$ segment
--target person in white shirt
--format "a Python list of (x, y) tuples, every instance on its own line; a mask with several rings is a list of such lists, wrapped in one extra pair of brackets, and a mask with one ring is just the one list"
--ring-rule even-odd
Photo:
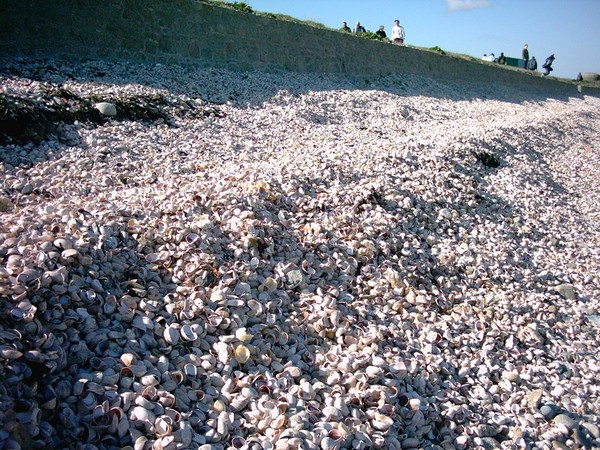
[(405, 32), (403, 27), (399, 25), (399, 20), (396, 19), (394, 22), (394, 26), (392, 28), (392, 42), (396, 43), (397, 44), (403, 44), (404, 42), (405, 36)]

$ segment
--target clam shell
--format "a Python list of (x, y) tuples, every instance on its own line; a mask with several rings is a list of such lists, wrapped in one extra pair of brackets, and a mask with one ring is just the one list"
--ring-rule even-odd
[(198, 334), (195, 331), (192, 326), (188, 325), (184, 325), (180, 328), (180, 332), (181, 338), (185, 341), (194, 341), (198, 338)]
[(177, 344), (179, 340), (180, 334), (179, 330), (175, 327), (171, 326), (167, 326), (164, 331), (163, 336), (163, 337), (168, 344), (175, 345)]
[(251, 355), (250, 351), (247, 347), (243, 345), (240, 345), (235, 348), (234, 352), (234, 356), (237, 362), (241, 364), (245, 363), (250, 359)]
[(246, 328), (241, 327), (243, 328), (238, 328), (235, 333), (235, 337), (242, 342), (247, 342), (251, 340), (254, 336), (250, 333), (246, 332)]

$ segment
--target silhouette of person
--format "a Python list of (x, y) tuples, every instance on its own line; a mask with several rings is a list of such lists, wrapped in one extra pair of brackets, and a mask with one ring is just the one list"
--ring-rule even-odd
[(527, 68), (529, 57), (528, 44), (525, 44), (522, 50), (522, 57), (524, 65), (524, 66), (522, 67)]
[(342, 25), (339, 30), (342, 31), (346, 32), (350, 32), (352, 31), (349, 26), (348, 28), (346, 21), (345, 23), (345, 20), (342, 24)]
[(555, 58), (554, 54), (552, 54), (546, 59), (544, 65), (541, 67), (545, 69), (545, 71), (543, 75), (545, 76), (549, 75), (552, 70), (553, 72), (552, 64)]
[(498, 58), (498, 64), (506, 64), (506, 58), (502, 51), (500, 55)]

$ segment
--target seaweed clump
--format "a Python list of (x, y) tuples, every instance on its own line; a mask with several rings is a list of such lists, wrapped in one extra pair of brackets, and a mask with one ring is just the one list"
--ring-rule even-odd
[[(19, 96), (0, 93), (0, 145), (14, 143), (23, 145), (32, 142), (37, 144), (51, 137), (60, 135), (61, 124), (72, 124), (76, 122), (97, 126), (112, 120), (122, 121), (126, 120), (155, 122), (160, 121), (176, 127), (175, 118), (203, 118), (209, 116), (223, 117), (224, 113), (215, 106), (199, 105), (195, 102), (178, 99), (172, 100), (160, 94), (150, 95), (104, 96), (93, 95), (89, 96), (80, 96), (64, 88), (46, 90), (34, 96)], [(117, 112), (115, 116), (104, 116), (95, 105), (101, 102), (113, 103)]]

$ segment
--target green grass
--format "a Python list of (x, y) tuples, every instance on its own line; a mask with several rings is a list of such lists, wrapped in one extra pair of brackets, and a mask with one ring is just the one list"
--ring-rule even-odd
[[(387, 41), (374, 33), (369, 31), (358, 34), (343, 32), (312, 20), (301, 20), (285, 14), (255, 11), (250, 5), (244, 2), (231, 2), (223, 0), (195, 0), (200, 2), (237, 10), (253, 14), (259, 16), (268, 17), (274, 19), (301, 24), (317, 28), (341, 32), (356, 37), (378, 40)], [(474, 57), (470, 55), (455, 53), (444, 50), (438, 46), (428, 48), (416, 46), (408, 44), (403, 44), (407, 47), (429, 52), (433, 52), (438, 54), (484, 64), (491, 64), (491, 63), (483, 61), (478, 57)], [(596, 88), (600, 88), (600, 81), (592, 82), (582, 81), (580, 85)], [(504, 65), (498, 67), (503, 69), (524, 72), (524, 70), (519, 68)], [(550, 77), (563, 81), (577, 84), (576, 80), (556, 77)], [(540, 72), (530, 73), (533, 76), (537, 75), (541, 76)]]

